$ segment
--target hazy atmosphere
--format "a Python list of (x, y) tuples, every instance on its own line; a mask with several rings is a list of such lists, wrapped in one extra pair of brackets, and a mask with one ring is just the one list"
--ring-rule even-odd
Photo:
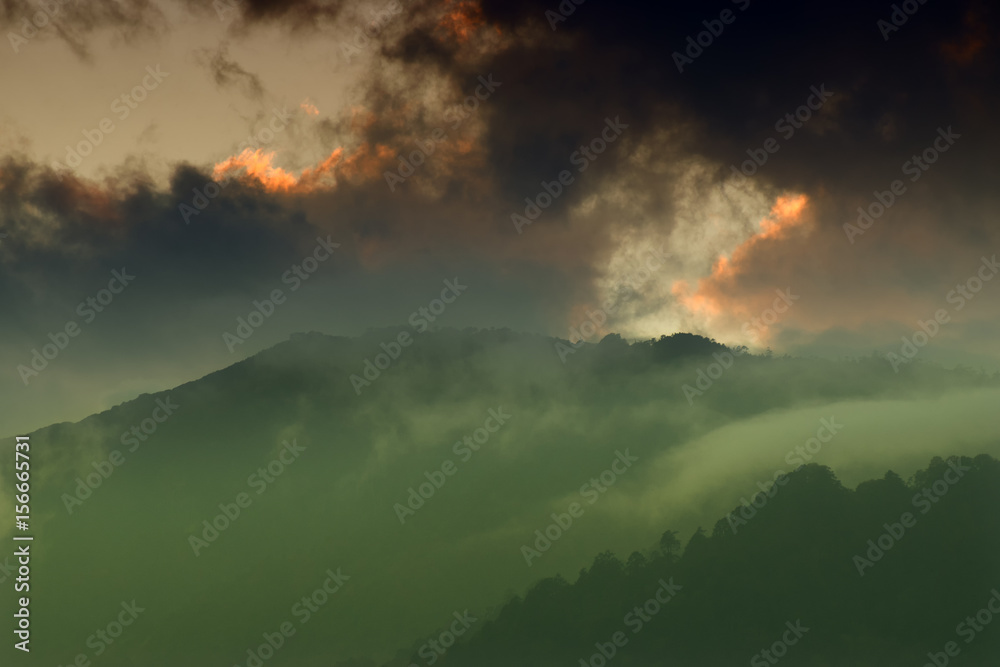
[(986, 1), (877, 3), (508, 1), (2, 0), (0, 21), (0, 403), (0, 554), (1, 664), (406, 667), (548, 665), (996, 665), (1000, 650), (1000, 559), (1000, 421), (1000, 314), (997, 9)]

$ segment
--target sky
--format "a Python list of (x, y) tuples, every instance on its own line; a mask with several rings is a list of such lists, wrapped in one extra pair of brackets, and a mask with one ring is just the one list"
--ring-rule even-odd
[(432, 327), (500, 327), (594, 343), (610, 332), (638, 340), (686, 330), (757, 351), (837, 358), (879, 353), (898, 360), (1000, 369), (994, 325), (1000, 312), (997, 224), (996, 9), (980, 1), (893, 5), (809, 6), (787, 2), (637, 3), (492, 1), (260, 2), (28, 2), (4, 0), (0, 5), (0, 205), (0, 413), (5, 435), (83, 417), (127, 400), (202, 377), (307, 330), (349, 336), (422, 318)]

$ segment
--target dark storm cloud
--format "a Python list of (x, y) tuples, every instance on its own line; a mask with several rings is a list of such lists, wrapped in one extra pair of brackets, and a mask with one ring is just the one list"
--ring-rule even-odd
[[(762, 245), (741, 272), (729, 298), (756, 303), (755, 290), (792, 284), (829, 298), (826, 316), (817, 300), (799, 311), (812, 329), (836, 325), (843, 312), (878, 313), (906, 321), (914, 303), (884, 304), (866, 285), (902, 274), (932, 302), (945, 277), (927, 269), (929, 260), (945, 272), (961, 272), (974, 251), (996, 239), (989, 221), (998, 204), (985, 194), (998, 175), (994, 154), (998, 136), (988, 110), (995, 105), (996, 52), (986, 29), (996, 18), (976, 1), (947, 5), (913, 4), (905, 22), (891, 5), (809, 6), (793, 3), (725, 2), (689, 4), (506, 2), (484, 1), (478, 10), (479, 25), (460, 4), (409, 4), (402, 34), (384, 40), (379, 59), (365, 82), (362, 103), (374, 120), (360, 129), (344, 121), (337, 128), (406, 155), (441, 122), (440, 110), (421, 105), (423, 91), (444, 79), (448, 105), (473, 92), (481, 75), (492, 75), (504, 85), (474, 112), (484, 128), (473, 136), (479, 162), (455, 166), (439, 153), (393, 196), (419, 202), (424, 211), (438, 211), (433, 197), (411, 199), (418, 184), (433, 183), (438, 197), (454, 197), (469, 217), (463, 238), (477, 252), (490, 244), (489, 257), (504, 258), (511, 247), (493, 239), (513, 234), (510, 217), (566, 168), (577, 178), (530, 229), (532, 237), (511, 254), (523, 263), (543, 262), (575, 276), (584, 298), (611, 251), (633, 230), (646, 225), (638, 236), (667, 233), (676, 225), (677, 188), (689, 170), (669, 168), (695, 156), (715, 171), (708, 176), (721, 185), (751, 153), (768, 157), (749, 184), (770, 197), (787, 191), (808, 193), (815, 224), (807, 233)], [(856, 209), (901, 178), (903, 165), (942, 135), (961, 136), (918, 183), (906, 180), (908, 192), (862, 245), (850, 245), (841, 226), (856, 219)], [(599, 137), (609, 117), (629, 125), (622, 138), (579, 174), (569, 162), (575, 151)], [(395, 245), (393, 228), (409, 235), (411, 228), (395, 218), (374, 231), (384, 244)], [(470, 34), (458, 36), (442, 29), (456, 14)], [(449, 223), (431, 215), (429, 236), (450, 228)], [(580, 203), (598, 200), (590, 215), (580, 215)], [(621, 201), (640, 211), (629, 222)], [(768, 139), (778, 142), (776, 154), (762, 150)], [(830, 296), (830, 276), (836, 276), (837, 291)], [(788, 114), (810, 114), (805, 123)], [(895, 237), (899, 249), (885, 251)]]
[[(0, 208), (7, 236), (1, 245), (0, 282), (5, 288), (5, 323), (23, 334), (50, 325), (58, 312), (70, 313), (80, 298), (80, 286), (98, 285), (111, 268), (141, 267), (143, 300), (136, 308), (148, 314), (151, 325), (167, 311), (188, 303), (246, 296), (247, 301), (272, 289), (283, 271), (313, 248), (318, 235), (344, 245), (342, 253), (323, 275), (349, 274), (354, 282), (366, 273), (432, 271), (435, 275), (456, 258), (472, 261), (515, 255), (515, 240), (507, 238), (505, 247), (484, 242), (489, 234), (466, 221), (481, 201), (462, 196), (446, 203), (425, 198), (417, 192), (390, 197), (382, 179), (345, 182), (334, 190), (292, 194), (267, 192), (256, 182), (233, 178), (215, 198), (197, 199), (213, 187), (210, 173), (190, 165), (178, 165), (166, 190), (155, 187), (141, 171), (123, 172), (109, 183), (100, 184), (37, 165), (26, 158), (9, 157), (0, 164)], [(556, 275), (553, 268), (546, 270), (549, 289), (556, 292), (573, 277)], [(182, 205), (197, 211), (186, 225)], [(537, 266), (522, 272), (525, 279), (544, 270)], [(370, 294), (367, 286), (358, 286), (358, 295)], [(46, 305), (38, 307), (42, 294)]]
[[(467, 83), (488, 70), (509, 84), (494, 102), (488, 141), (489, 161), (508, 194), (517, 199), (566, 166), (567, 155), (598, 133), (603, 118), (620, 114), (639, 138), (668, 122), (691, 121), (699, 153), (723, 165), (738, 164), (775, 132), (775, 123), (807, 102), (813, 85), (835, 93), (824, 110), (781, 145), (780, 151), (760, 173), (779, 187), (832, 187), (849, 191), (886, 178), (915, 150), (922, 149), (938, 127), (952, 125), (977, 137), (965, 164), (983, 165), (998, 134), (986, 110), (996, 104), (996, 51), (984, 26), (996, 21), (980, 2), (923, 5), (895, 31), (878, 26), (894, 12), (890, 4), (837, 5), (778, 2), (685, 3), (515, 2), (484, 0), (481, 13), (507, 35), (532, 35), (485, 58), (463, 58), (461, 50), (436, 38), (434, 25), (418, 24), (396, 44), (385, 48), (386, 57), (449, 72), (458, 82)], [(976, 188), (985, 182), (981, 169), (952, 165), (953, 180)], [(708, 31), (705, 22), (721, 32), (700, 53), (686, 41)], [(594, 172), (607, 173), (620, 167), (613, 158), (596, 162)], [(679, 70), (675, 55), (690, 48), (694, 57)], [(573, 14), (551, 18), (569, 6)], [(731, 23), (719, 21), (724, 10)]]
[(300, 213), (263, 198), (235, 183), (199, 217), (197, 224), (186, 227), (177, 209), (180, 201), (190, 202), (192, 187), (203, 187), (208, 179), (189, 167), (180, 167), (175, 174), (171, 192), (157, 192), (140, 172), (120, 177), (115, 187), (109, 188), (10, 157), (0, 167), (0, 195), (7, 238), (4, 243), (3, 280), (10, 298), (4, 307), (22, 321), (16, 327), (27, 327), (29, 320), (39, 316), (37, 298), (43, 294), (48, 308), (57, 304), (72, 306), (81, 285), (98, 284), (110, 269), (124, 266), (143, 275), (149, 310), (154, 312), (168, 301), (249, 292), (281, 271), (281, 259), (301, 254), (296, 244), (309, 242), (315, 235)]

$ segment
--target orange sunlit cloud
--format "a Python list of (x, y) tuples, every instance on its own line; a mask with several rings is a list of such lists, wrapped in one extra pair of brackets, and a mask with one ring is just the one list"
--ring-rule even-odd
[(300, 103), (300, 108), (304, 110), (308, 114), (314, 116), (318, 116), (319, 112), (318, 108), (307, 99)]
[(698, 291), (692, 292), (690, 285), (687, 280), (677, 280), (671, 288), (671, 292), (676, 299), (680, 303), (692, 313), (707, 315), (713, 317), (719, 314), (720, 308), (716, 301), (703, 293), (700, 285)]
[(218, 180), (228, 177), (241, 170), (245, 171), (246, 175), (262, 184), (267, 191), (272, 192), (293, 190), (298, 184), (298, 178), (281, 168), (273, 165), (275, 152), (265, 152), (261, 149), (252, 150), (247, 148), (241, 154), (229, 158), (215, 165), (213, 172), (213, 179)]
[(373, 150), (369, 143), (365, 142), (352, 154), (345, 159), (340, 167), (340, 175), (350, 180), (357, 180), (366, 181), (380, 178), (385, 165), (393, 160), (395, 154), (388, 145), (376, 144)]
[(453, 0), (448, 4), (449, 9), (439, 22), (438, 27), (444, 31), (452, 38), (460, 43), (466, 42), (484, 23), (481, 8), (477, 2), (472, 0)]
[(731, 303), (728, 288), (750, 268), (756, 258), (756, 252), (766, 244), (777, 242), (789, 237), (793, 231), (801, 229), (807, 220), (804, 214), (808, 204), (807, 195), (784, 195), (777, 199), (768, 216), (761, 220), (758, 232), (739, 245), (729, 257), (721, 256), (716, 260), (710, 275), (699, 280), (697, 289), (692, 289), (688, 281), (680, 280), (673, 284), (671, 291), (677, 301), (692, 314), (713, 318), (724, 312), (731, 311), (735, 304)]
[(370, 180), (379, 178), (382, 169), (394, 156), (389, 146), (378, 144), (373, 148), (366, 142), (355, 151), (345, 157), (343, 148), (336, 148), (320, 165), (305, 169), (297, 175), (274, 165), (275, 151), (266, 152), (261, 149), (248, 149), (215, 165), (213, 171), (213, 176), (216, 180), (237, 175), (241, 172), (248, 178), (256, 181), (269, 192), (305, 193), (335, 187), (339, 178), (351, 180)]

